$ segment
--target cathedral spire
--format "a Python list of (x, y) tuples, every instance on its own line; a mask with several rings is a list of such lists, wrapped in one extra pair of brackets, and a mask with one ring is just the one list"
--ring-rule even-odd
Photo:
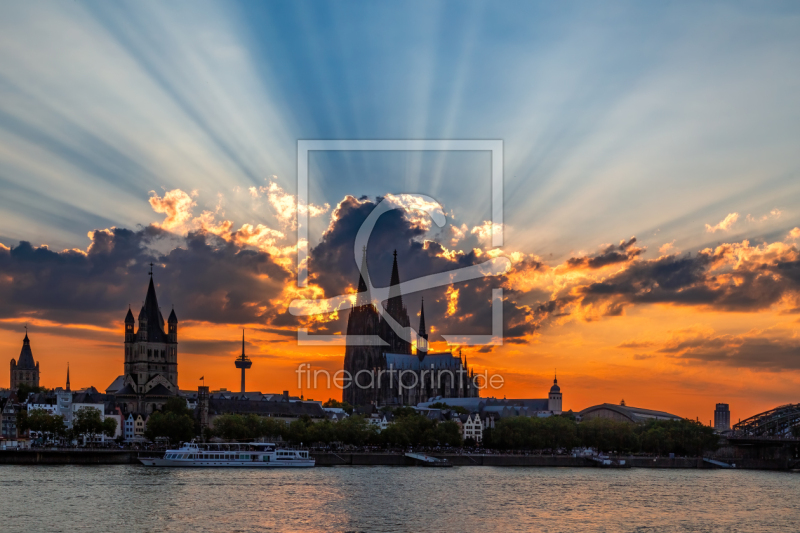
[(367, 257), (366, 246), (363, 246), (362, 259), (360, 267), (360, 272), (356, 304), (358, 307), (369, 305), (371, 304), (371, 293), (369, 289), (369, 275), (367, 265)]
[(420, 361), (422, 361), (428, 352), (428, 335), (426, 331), (424, 312), (424, 299), (423, 297), (421, 305), (419, 329), (417, 336), (417, 354)]
[(400, 283), (398, 266), (397, 259), (397, 252), (395, 249), (393, 255), (394, 257), (393, 264), (390, 283), (389, 298), (390, 302), (393, 300), (399, 302), (399, 307), (402, 308), (402, 295), (400, 289)]
[(424, 307), (424, 299), (423, 297), (421, 303), (420, 320), (419, 331), (419, 335), (424, 337), (427, 338), (425, 322)]

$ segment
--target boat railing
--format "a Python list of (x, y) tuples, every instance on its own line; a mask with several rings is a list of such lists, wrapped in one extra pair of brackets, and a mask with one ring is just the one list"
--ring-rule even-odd
[(308, 448), (300, 446), (293, 446), (283, 443), (245, 442), (198, 443), (193, 441), (188, 443), (182, 443), (179, 449), (187, 450), (216, 451), (256, 451), (261, 450), (265, 451), (269, 450), (304, 451), (310, 451)]

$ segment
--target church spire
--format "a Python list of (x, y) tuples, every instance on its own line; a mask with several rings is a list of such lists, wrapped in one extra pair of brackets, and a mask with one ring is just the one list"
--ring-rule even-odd
[(362, 259), (360, 267), (360, 272), (356, 304), (358, 307), (369, 305), (371, 304), (371, 293), (369, 289), (369, 275), (367, 265), (367, 257), (366, 246), (364, 246), (362, 253)]
[(428, 335), (426, 331), (424, 312), (424, 299), (423, 297), (421, 305), (419, 329), (417, 336), (417, 354), (420, 361), (422, 361), (428, 352)]
[(66, 391), (69, 392), (71, 391), (70, 386), (69, 366), (69, 362), (68, 364), (66, 380)]
[(421, 303), (420, 320), (419, 331), (419, 335), (427, 339), (424, 310), (424, 299), (423, 297)]
[(400, 283), (398, 266), (397, 259), (397, 251), (394, 249), (394, 257), (392, 270), (390, 283), (389, 298), (390, 302), (393, 300), (399, 303), (399, 307), (402, 308), (402, 295), (400, 289)]

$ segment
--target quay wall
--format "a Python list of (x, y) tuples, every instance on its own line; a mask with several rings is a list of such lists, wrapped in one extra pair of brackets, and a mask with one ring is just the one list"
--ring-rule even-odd
[[(481, 455), (429, 454), (434, 457), (446, 459), (456, 466), (498, 466), (563, 467), (596, 467), (597, 463), (585, 457), (558, 456), (518, 455)], [(418, 464), (416, 460), (397, 454), (371, 453), (340, 453), (326, 452), (310, 454), (317, 460), (317, 466), (370, 465), (403, 466), (412, 466)], [(661, 468), (704, 468), (708, 465), (701, 464), (703, 460), (679, 458), (672, 459), (666, 458), (627, 458), (634, 467)]]
[(6, 464), (29, 465), (61, 465), (68, 464), (91, 465), (136, 464), (140, 464), (137, 459), (140, 452), (135, 451), (117, 450), (34, 450), (22, 449), (18, 450), (0, 450), (0, 465)]
[[(63, 465), (67, 464), (90, 465), (140, 464), (137, 458), (141, 456), (152, 456), (158, 452), (149, 452), (122, 450), (40, 450), (21, 450), (0, 450), (0, 465)], [(446, 459), (456, 466), (535, 467), (597, 467), (597, 463), (587, 458), (567, 456), (507, 455), (484, 455), (430, 454), (436, 457)], [(395, 453), (311, 452), (318, 466), (414, 466), (420, 464), (417, 460)], [(683, 469), (692, 468), (712, 469), (716, 467), (697, 458), (671, 458), (623, 457), (632, 467), (639, 468)], [(785, 459), (752, 459), (737, 457), (739, 458), (719, 459), (742, 469), (775, 470), (788, 470), (791, 462)]]

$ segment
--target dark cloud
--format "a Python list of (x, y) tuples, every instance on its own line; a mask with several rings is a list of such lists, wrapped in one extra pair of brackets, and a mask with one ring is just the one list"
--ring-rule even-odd
[[(396, 250), (401, 282), (432, 274), (481, 263), (486, 261), (474, 252), (448, 256), (441, 244), (431, 241), (421, 242), (427, 232), (399, 210), (393, 210), (381, 216), (370, 237), (367, 254), (368, 269), (374, 286), (383, 288), (389, 284), (393, 259)], [(328, 297), (355, 290), (358, 280), (358, 266), (353, 254), (356, 232), (377, 203), (365, 198), (346, 197), (334, 213), (334, 219), (319, 244), (310, 251), (309, 272), (312, 282), (320, 286)], [(501, 287), (508, 279), (504, 276), (484, 278), (452, 285), (459, 292), (456, 312), (447, 317), (448, 306), (447, 287), (442, 287), (415, 294), (403, 295), (413, 328), (418, 326), (418, 315), (422, 298), (425, 302), (426, 324), (435, 328), (432, 340), (441, 340), (441, 333), (456, 335), (491, 333), (492, 289)], [(517, 303), (521, 293), (504, 288), (503, 314), (504, 318), (504, 337), (507, 342), (519, 341), (534, 330), (528, 307)], [(319, 326), (317, 332), (343, 331), (348, 313), (340, 313), (338, 321)]]
[(627, 268), (604, 281), (578, 288), (576, 292), (582, 296), (582, 305), (602, 303), (619, 308), (631, 304), (666, 303), (707, 306), (726, 311), (756, 311), (768, 308), (790, 293), (796, 294), (800, 288), (800, 265), (795, 261), (772, 260), (771, 262), (741, 261), (736, 267), (723, 271), (711, 270), (722, 261), (732, 260), (727, 250), (705, 251), (693, 256), (667, 256), (652, 260), (634, 262)]
[(678, 342), (667, 346), (659, 351), (671, 354), (676, 358), (707, 363), (717, 363), (732, 367), (769, 370), (800, 369), (800, 342), (793, 339), (780, 339), (764, 337), (746, 336), (713, 336), (705, 338), (695, 338)]
[(636, 247), (635, 244), (637, 241), (635, 237), (631, 237), (628, 241), (620, 241), (619, 245), (611, 245), (607, 247), (598, 254), (585, 257), (578, 257), (567, 259), (567, 265), (571, 268), (581, 268), (598, 269), (612, 264), (628, 262), (633, 260), (644, 252), (644, 248)]
[(620, 348), (645, 348), (653, 346), (656, 343), (647, 341), (640, 342), (636, 341), (629, 342), (623, 343), (617, 346)]
[[(10, 249), (0, 248), (0, 317), (34, 316), (62, 323), (86, 323), (107, 325), (124, 317), (130, 302), (136, 315), (147, 288), (149, 263), (155, 263), (154, 275), (160, 304), (165, 318), (173, 304), (180, 319), (228, 323), (256, 322), (274, 314), (270, 300), (279, 296), (290, 275), (266, 252), (244, 249), (211, 235), (192, 233), (185, 238), (179, 238), (152, 226), (135, 230), (117, 228), (92, 232), (92, 242), (86, 253), (69, 250), (57, 253), (45, 247), (35, 247), (24, 241)], [(165, 253), (155, 251), (162, 241), (170, 241), (178, 239), (180, 245)]]

